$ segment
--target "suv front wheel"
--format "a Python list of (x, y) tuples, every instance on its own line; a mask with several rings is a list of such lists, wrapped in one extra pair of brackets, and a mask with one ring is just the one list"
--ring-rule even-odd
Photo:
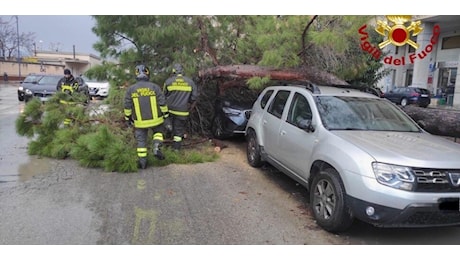
[(314, 177), (310, 191), (310, 206), (318, 225), (328, 231), (334, 233), (346, 230), (353, 223), (353, 218), (345, 197), (346, 196), (344, 187), (337, 171), (331, 168), (327, 168), (320, 172)]
[(249, 130), (247, 140), (247, 159), (249, 164), (253, 167), (261, 167), (263, 164), (261, 157), (260, 147), (257, 141), (256, 135), (254, 131), (253, 130)]

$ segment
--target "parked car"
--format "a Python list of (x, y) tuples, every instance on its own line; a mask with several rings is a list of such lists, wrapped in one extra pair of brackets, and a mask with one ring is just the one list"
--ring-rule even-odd
[(215, 100), (214, 109), (214, 116), (212, 121), (211, 130), (214, 137), (218, 139), (223, 139), (232, 137), (238, 135), (244, 135), (247, 122), (249, 118), (251, 111), (252, 106), (252, 102), (244, 102), (236, 100), (232, 100), (224, 97), (220, 97)]
[(254, 167), (261, 167), (266, 161), (304, 186), (309, 192), (310, 207), (317, 224), (327, 231), (335, 233), (346, 230), (357, 219), (381, 227), (418, 227), (451, 226), (460, 224), (460, 144), (431, 134), (425, 131), (396, 105), (385, 99), (353, 89), (311, 85), (304, 86), (274, 86), (265, 88), (255, 102), (246, 129), (248, 163)]
[[(43, 75), (40, 79), (36, 84), (31, 85), (24, 89), (24, 101), (27, 102), (34, 97), (39, 98), (42, 102), (46, 102), (50, 97), (56, 93), (56, 88), (59, 81), (63, 76), (61, 75)], [(84, 93), (89, 97), (88, 87), (83, 78), (77, 77), (76, 79), (79, 85), (79, 89)]]
[(30, 74), (26, 76), (26, 77), (21, 83), (20, 81), (20, 86), (19, 86), (17, 91), (18, 95), (18, 100), (20, 101), (24, 101), (24, 89), (29, 88), (34, 85), (38, 83), (38, 81), (44, 76), (41, 74)]
[(422, 107), (426, 107), (430, 104), (431, 100), (431, 95), (428, 89), (416, 87), (397, 87), (385, 93), (384, 97), (396, 104), (403, 106), (403, 107), (410, 104), (414, 104)]
[(90, 79), (86, 77), (81, 77), (83, 78), (88, 86), (89, 94), (90, 98), (106, 98), (108, 95), (110, 86), (108, 81), (99, 81), (94, 79)]

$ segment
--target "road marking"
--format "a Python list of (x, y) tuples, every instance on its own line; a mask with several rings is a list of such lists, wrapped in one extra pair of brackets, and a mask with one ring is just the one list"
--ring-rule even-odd
[(145, 189), (146, 181), (141, 179), (142, 180), (138, 180), (137, 183), (137, 189), (139, 190), (143, 190)]
[(155, 227), (157, 219), (157, 213), (153, 210), (144, 210), (135, 206), (135, 210), (134, 208), (136, 218), (135, 220), (134, 231), (132, 240), (132, 244), (152, 244), (154, 239)]

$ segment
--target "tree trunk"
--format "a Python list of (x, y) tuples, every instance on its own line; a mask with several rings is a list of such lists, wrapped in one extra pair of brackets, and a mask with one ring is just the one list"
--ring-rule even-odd
[(423, 108), (411, 105), (403, 108), (404, 111), (413, 119), (417, 122), (420, 122), (424, 129), (430, 133), (436, 135), (455, 137), (460, 137), (460, 110), (444, 108)]
[(247, 79), (254, 77), (268, 77), (272, 80), (289, 81), (309, 81), (316, 84), (333, 85), (347, 85), (349, 84), (345, 81), (332, 74), (312, 67), (304, 70), (288, 69), (278, 69), (249, 65), (229, 65), (225, 66), (217, 66), (199, 71), (199, 77), (207, 79), (220, 78), (226, 78), (240, 82), (240, 80)]

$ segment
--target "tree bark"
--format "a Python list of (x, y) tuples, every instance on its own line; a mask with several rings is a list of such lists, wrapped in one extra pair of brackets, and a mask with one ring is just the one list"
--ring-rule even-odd
[(434, 108), (430, 107), (426, 108), (417, 107), (417, 106), (410, 105), (402, 108), (409, 116), (417, 122), (421, 123), (426, 131), (432, 134), (437, 135), (453, 137), (460, 137), (460, 110), (444, 108)]
[(229, 65), (225, 66), (217, 66), (199, 71), (199, 77), (207, 79), (224, 78), (237, 81), (254, 77), (268, 77), (272, 80), (289, 81), (309, 81), (316, 84), (323, 85), (348, 85), (347, 82), (330, 73), (312, 67), (304, 70), (292, 69), (277, 69), (252, 65)]

